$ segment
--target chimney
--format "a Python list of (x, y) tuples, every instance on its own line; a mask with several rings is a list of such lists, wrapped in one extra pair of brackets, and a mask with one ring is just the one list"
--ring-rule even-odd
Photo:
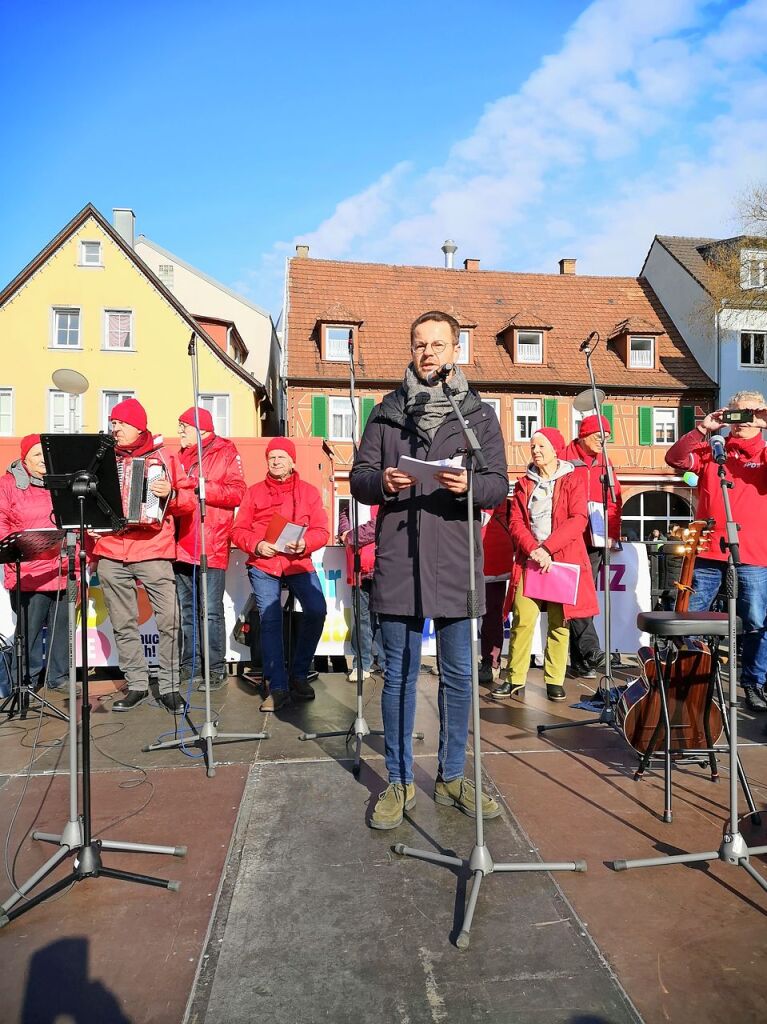
[(307, 259), (309, 254), (309, 246), (305, 244), (297, 244), (295, 247), (296, 254), (296, 258)]
[(130, 208), (113, 208), (113, 226), (117, 232), (130, 247), (134, 249), (135, 233), (135, 213)]
[(468, 272), (475, 272), (479, 271), (480, 261), (479, 259), (472, 259), (468, 258), (464, 260), (464, 270)]
[(576, 275), (576, 259), (570, 258), (564, 258), (559, 260), (559, 269), (560, 275)]
[(445, 257), (445, 269), (454, 269), (454, 255), (458, 247), (452, 239), (446, 239), (441, 249)]

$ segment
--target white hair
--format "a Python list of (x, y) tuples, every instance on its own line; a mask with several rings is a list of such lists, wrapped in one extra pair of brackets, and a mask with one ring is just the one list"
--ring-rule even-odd
[(729, 407), (736, 406), (739, 402), (748, 400), (758, 402), (761, 408), (765, 406), (765, 398), (761, 392), (754, 390), (745, 390), (735, 393), (729, 400)]

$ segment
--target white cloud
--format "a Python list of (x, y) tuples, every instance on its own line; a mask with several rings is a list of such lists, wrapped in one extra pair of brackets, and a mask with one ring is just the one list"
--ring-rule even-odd
[[(552, 242), (566, 235), (571, 255), (580, 256), (584, 271), (636, 273), (654, 233), (718, 234), (724, 229), (736, 193), (766, 166), (763, 138), (767, 138), (767, 79), (758, 59), (766, 53), (767, 1), (753, 0), (726, 12), (704, 0), (596, 0), (575, 20), (558, 53), (546, 56), (517, 92), (490, 103), (467, 138), (455, 141), (444, 163), (422, 170), (400, 161), (362, 192), (342, 200), (320, 226), (293, 239), (310, 243), (312, 256), (403, 263), (439, 264), (442, 239), (455, 237), (462, 256), (481, 257), (485, 266), (539, 269), (529, 263), (542, 259), (551, 270), (553, 255), (541, 234), (552, 225)], [(279, 243), (263, 265), (291, 251), (294, 243)]]

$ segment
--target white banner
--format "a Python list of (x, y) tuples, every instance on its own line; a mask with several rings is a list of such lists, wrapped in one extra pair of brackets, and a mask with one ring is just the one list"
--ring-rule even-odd
[[(613, 553), (611, 562), (612, 650), (634, 654), (648, 639), (635, 629), (638, 611), (649, 610), (651, 602), (649, 564), (644, 544), (623, 544), (623, 551)], [(345, 550), (339, 546), (332, 546), (315, 553), (313, 559), (328, 608), (323, 634), (317, 650), (318, 655), (350, 655), (351, 588), (347, 582)], [(88, 659), (92, 667), (118, 665), (113, 632), (96, 572), (90, 580), (88, 611)], [(250, 593), (244, 552), (233, 551), (227, 572), (224, 604), (227, 638), (227, 661), (250, 661), (250, 649), (235, 642), (231, 636), (237, 616), (244, 606)], [(156, 665), (158, 637), (155, 621), (147, 595), (139, 585), (137, 605), (137, 620), (148, 662)], [(14, 627), (14, 619), (7, 593), (3, 588), (0, 592), (0, 634), (10, 637)], [(435, 655), (433, 623), (428, 619), (424, 626), (423, 655)], [(546, 623), (543, 615), (536, 634), (533, 653), (542, 654)], [(598, 595), (603, 606), (603, 580), (598, 580)], [(509, 623), (505, 624), (505, 648), (508, 644)], [(595, 624), (600, 638), (602, 634), (600, 617)], [(59, 614), (67, 616), (66, 604), (62, 604)], [(80, 648), (78, 631), (78, 656)]]

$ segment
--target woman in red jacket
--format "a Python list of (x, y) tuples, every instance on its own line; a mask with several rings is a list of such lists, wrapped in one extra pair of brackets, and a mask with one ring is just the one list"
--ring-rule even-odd
[[(209, 677), (211, 691), (222, 688), (227, 680), (225, 660), (226, 638), (223, 601), (226, 571), (229, 561), (230, 540), (235, 510), (245, 494), (246, 486), (239, 454), (232, 441), (215, 435), (211, 413), (206, 409), (192, 407), (180, 415), (178, 428), (181, 446), (179, 460), (187, 475), (180, 488), (196, 489), (200, 479), (196, 424), (199, 422), (206, 509), (204, 529), (207, 561), (207, 602), (210, 664)], [(201, 649), (202, 632), (199, 570), (201, 549), (199, 500), (195, 499), (193, 513), (177, 518), (176, 560), (174, 567), (181, 617), (183, 643), (180, 665), (180, 680), (182, 684), (194, 677), (199, 689), (204, 688)]]
[[(307, 679), (313, 658), (323, 630), (327, 610), (325, 599), (310, 556), (327, 543), (329, 535), (327, 514), (318, 489), (300, 479), (295, 469), (296, 450), (292, 440), (282, 437), (271, 439), (266, 449), (268, 472), (264, 480), (248, 488), (235, 520), (232, 535), (232, 543), (248, 554), (248, 576), (254, 593), (261, 622), (261, 640), (264, 675), (269, 684), (269, 694), (259, 708), (265, 712), (276, 711), (291, 701), (291, 695), (300, 700), (312, 700), (316, 694)], [(282, 580), (301, 603), (302, 615), (288, 678), (284, 662), (280, 592)], [(264, 539), (276, 516), (306, 528), (302, 538), (281, 548)]]
[(524, 596), (525, 563), (530, 560), (538, 564), (543, 572), (548, 572), (553, 561), (579, 564), (581, 570), (575, 603), (571, 606), (547, 601), (548, 629), (544, 660), (544, 678), (548, 698), (556, 702), (566, 699), (564, 681), (567, 664), (569, 637), (568, 620), (597, 614), (598, 604), (583, 535), (587, 520), (587, 504), (585, 471), (562, 459), (565, 443), (559, 431), (553, 428), (540, 428), (531, 439), (531, 462), (525, 474), (517, 481), (514, 491), (511, 518), (511, 536), (514, 549), (514, 562), (506, 605), (513, 603), (507, 680), (491, 693), (496, 698), (508, 697), (524, 688), (529, 667), (533, 634), (543, 602)]
[(483, 617), (480, 632), (481, 662), (479, 672), (479, 684), (491, 685), (497, 677), (500, 666), (503, 643), (504, 617), (503, 611), (507, 587), (513, 563), (513, 548), (510, 531), (511, 497), (507, 496), (493, 511), (484, 531), (483, 540), (486, 611)]
[[(66, 568), (60, 557), (21, 562), (21, 609), (16, 607), (16, 566), (6, 563), (4, 581), (15, 615), (21, 616), (25, 643), (25, 674), (36, 689), (43, 683), (43, 628), (47, 627), (47, 685), (53, 689), (64, 689), (68, 684), (68, 642), (66, 596)], [(45, 467), (39, 433), (22, 438), (19, 460), (13, 461), (0, 482), (0, 539), (22, 530), (55, 528), (50, 492), (44, 486)]]

